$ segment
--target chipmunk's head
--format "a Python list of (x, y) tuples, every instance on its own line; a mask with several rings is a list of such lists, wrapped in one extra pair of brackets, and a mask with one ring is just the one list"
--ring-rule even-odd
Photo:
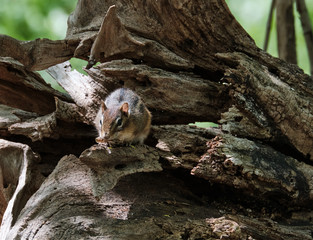
[(127, 102), (122, 103), (120, 107), (111, 109), (107, 108), (105, 104), (105, 102), (101, 101), (101, 106), (97, 116), (95, 120), (95, 125), (98, 131), (99, 137), (95, 140), (99, 143), (104, 142), (106, 142), (110, 140), (118, 139), (118, 135), (122, 132), (126, 125), (128, 120), (129, 114), (129, 106)]

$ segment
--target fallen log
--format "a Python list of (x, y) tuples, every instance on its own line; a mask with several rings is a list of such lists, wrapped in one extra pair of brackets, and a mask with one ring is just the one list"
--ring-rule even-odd
[[(16, 169), (9, 164), (1, 171), (0, 198), (3, 217), (0, 235), (9, 239), (73, 238), (93, 236), (103, 238), (152, 239), (156, 236), (163, 239), (222, 239), (312, 239), (312, 149), (313, 144), (312, 125), (312, 79), (296, 66), (273, 57), (260, 50), (231, 14), (224, 1), (146, 1), (145, 6), (139, 1), (93, 1), (81, 0), (70, 17), (66, 41), (39, 40), (26, 43), (17, 41), (7, 42), (11, 38), (2, 37), (2, 41), (15, 47), (11, 52), (3, 51), (0, 60), (0, 136), (5, 139), (0, 158), (5, 162), (10, 159), (9, 151), (15, 152), (12, 159), (31, 164), (17, 165)], [(92, 125), (101, 100), (117, 87), (129, 87), (139, 94), (153, 114), (153, 127), (145, 146), (123, 146), (110, 148), (95, 145), (96, 132)], [(72, 71), (66, 60), (73, 56), (89, 60), (89, 67), (99, 60), (100, 65), (86, 70), (88, 77)], [(51, 88), (33, 70), (50, 68), (49, 72), (69, 94), (63, 94)], [(185, 125), (167, 125), (191, 123), (195, 121), (213, 121), (220, 124), (218, 128), (201, 129)], [(7, 183), (11, 181), (7, 168), (16, 173), (13, 181), (24, 187), (13, 187), (8, 195)], [(19, 172), (37, 172), (26, 181)], [(27, 194), (23, 189), (35, 183)]]

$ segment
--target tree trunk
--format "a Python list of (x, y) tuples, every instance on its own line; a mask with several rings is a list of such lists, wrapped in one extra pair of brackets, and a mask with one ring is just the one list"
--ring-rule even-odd
[[(233, 17), (224, 1), (145, 1), (95, 1), (80, 0), (68, 20), (67, 38), (59, 41), (37, 40), (28, 42), (8, 41), (9, 37), (1, 36), (0, 41), (10, 44), (12, 51), (2, 51), (5, 45), (0, 45), (2, 56), (0, 60), (0, 136), (0, 161), (1, 165), (0, 208), (3, 217), (0, 233), (1, 239), (240, 239), (312, 239), (313, 163), (313, 109), (311, 105), (313, 98), (313, 80), (296, 66), (271, 56), (261, 50)], [(145, 146), (121, 146), (110, 149), (95, 144), (96, 133), (92, 124), (102, 99), (110, 92), (121, 86), (133, 89), (140, 95), (153, 115), (153, 126)], [(49, 67), (48, 71), (68, 93), (62, 94), (52, 89), (32, 70), (45, 69)], [(78, 57), (89, 61), (86, 70), (88, 77), (77, 73), (65, 60), (73, 57)], [(219, 127), (205, 129), (187, 125), (196, 121), (210, 121), (219, 123)], [(92, 68), (96, 62), (102, 63)]]

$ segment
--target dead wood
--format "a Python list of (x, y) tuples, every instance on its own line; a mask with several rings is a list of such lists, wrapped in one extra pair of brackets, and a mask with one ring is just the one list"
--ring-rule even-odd
[[(211, 139), (219, 131), (214, 129), (205, 131), (193, 127), (179, 126), (165, 126), (153, 128), (153, 137), (160, 139), (157, 145), (158, 151), (154, 148), (136, 147), (127, 147), (113, 148), (110, 155), (99, 146), (94, 146), (82, 153), (79, 159), (72, 155), (62, 158), (55, 169), (32, 197), (18, 217), (16, 223), (6, 234), (14, 239), (27, 235), (31, 239), (63, 236), (62, 238), (71, 239), (75, 236), (86, 237), (93, 235), (100, 237), (111, 236), (124, 239), (150, 239), (157, 235), (165, 239), (176, 239), (183, 236), (218, 239), (222, 236), (227, 236), (231, 239), (244, 239), (250, 237), (254, 239), (293, 239), (297, 238), (310, 239), (309, 225), (288, 228), (271, 220), (257, 219), (253, 214), (242, 216), (248, 213), (244, 209), (234, 215), (234, 211), (225, 217), (223, 211), (219, 213), (216, 208), (221, 209), (215, 198), (212, 202), (203, 195), (200, 199), (196, 192), (210, 186), (187, 174), (194, 165), (193, 173), (219, 185), (230, 184), (236, 189), (250, 189), (251, 198), (268, 199), (271, 194), (279, 194), (282, 198), (281, 207), (286, 204), (295, 207), (285, 197), (284, 191), (293, 193), (295, 198), (303, 196), (302, 185), (305, 176), (310, 176), (309, 169), (293, 173), (293, 182), (288, 177), (289, 173), (279, 173), (279, 168), (289, 164), (293, 171), (297, 168), (295, 161), (287, 157), (272, 157), (269, 147), (263, 146), (254, 154), (249, 154), (249, 151), (255, 151), (252, 141), (237, 139), (229, 135), (225, 135)], [(287, 213), (266, 209), (261, 217), (278, 217)], [(184, 168), (188, 171), (181, 176), (170, 174), (170, 169)], [(168, 169), (160, 173), (150, 173), (162, 169), (158, 161), (158, 157), (168, 162), (164, 167)], [(270, 170), (263, 172), (264, 166), (271, 166), (271, 161), (276, 161)], [(264, 202), (260, 207), (250, 203), (252, 208), (265, 207), (268, 202)], [(274, 230), (266, 231), (270, 224)], [(7, 226), (8, 222), (4, 221), (2, 226)], [(215, 174), (207, 173), (211, 169)], [(209, 145), (205, 142), (210, 138)], [(212, 203), (207, 206), (207, 201)], [(212, 161), (206, 161), (210, 157)], [(139, 172), (151, 172), (144, 174)]]
[(75, 49), (79, 43), (78, 39), (53, 41), (48, 39), (38, 39), (31, 41), (19, 41), (9, 36), (4, 35), (0, 35), (0, 57), (10, 57), (20, 62), (28, 69), (34, 71), (42, 70), (54, 65), (65, 61), (70, 59), (73, 55)]
[[(10, 147), (3, 147), (1, 159), (17, 159), (26, 163), (33, 162), (33, 167), (21, 166), (20, 171), (36, 172), (31, 192), (26, 194), (15, 186), (7, 199), (5, 187), (10, 178), (2, 169), (2, 187), (0, 196), (2, 213), (11, 198), (5, 213), (3, 219), (0, 234), (5, 239), (75, 239), (82, 237), (133, 239), (194, 239), (311, 239), (312, 211), (313, 110), (311, 106), (313, 91), (312, 79), (297, 67), (267, 54), (256, 47), (253, 41), (233, 17), (224, 1), (145, 1), (95, 1), (81, 0), (69, 18), (66, 41), (35, 40), (28, 43), (16, 41), (9, 42), (7, 37), (2, 37), (2, 41), (17, 48), (11, 53), (4, 50), (0, 63), (0, 137), (22, 143), (9, 143)], [(109, 151), (99, 145), (93, 146), (96, 134), (91, 124), (101, 101), (110, 91), (122, 86), (131, 88), (139, 94), (153, 114), (153, 128), (145, 146), (114, 147)], [(89, 67), (100, 60), (100, 65), (86, 70), (88, 77), (73, 71), (66, 60), (73, 56), (89, 60)], [(39, 75), (31, 71), (51, 67), (47, 70), (69, 94), (61, 94), (43, 82)], [(165, 124), (191, 123), (195, 121), (212, 121), (221, 123), (219, 128), (202, 129), (183, 125), (170, 126)], [(12, 181), (28, 184), (18, 173)], [(37, 176), (46, 178), (39, 188)], [(37, 154), (41, 156), (41, 163), (35, 161)], [(7, 155), (12, 148), (15, 156)], [(24, 199), (20, 203), (14, 195)]]
[(67, 101), (71, 101), (68, 96), (59, 92), (55, 90), (42, 79), (39, 74), (31, 71), (27, 70), (27, 68), (19, 62), (11, 58), (5, 57), (1, 57), (0, 64), (0, 103), (8, 106), (13, 107), (27, 111), (37, 113), (41, 115), (47, 114), (52, 112), (55, 110), (54, 97), (56, 96)]
[[(254, 123), (252, 129), (262, 129), (263, 134), (262, 138), (270, 139), (276, 145), (282, 142), (295, 148), (295, 152), (299, 152), (305, 157), (312, 159), (312, 136), (310, 136), (312, 117), (312, 110), (308, 104), (312, 97), (312, 80), (305, 75), (294, 66), (289, 65), (259, 51), (248, 36), (242, 31), (238, 33), (243, 28), (234, 20), (229, 20), (232, 30), (220, 32), (219, 24), (226, 27), (230, 25), (219, 21), (210, 21), (205, 25), (205, 19), (212, 19), (219, 14), (216, 9), (222, 10), (225, 16), (229, 11), (224, 3), (214, 1), (210, 4), (200, 1), (207, 11), (194, 15), (193, 10), (197, 3), (193, 2), (190, 6), (176, 3), (148, 1), (144, 8), (135, 4), (130, 6), (122, 1), (117, 1), (103, 20), (100, 16), (94, 15), (91, 22), (80, 22), (75, 17), (69, 26), (68, 37), (75, 34), (74, 28), (75, 24), (88, 28), (90, 23), (98, 22), (104, 26), (107, 20), (112, 31), (123, 29), (123, 36), (138, 37), (156, 41), (152, 45), (160, 44), (193, 64), (193, 68), (182, 68), (201, 77), (202, 82), (196, 81), (201, 79), (188, 79), (188, 81), (197, 84), (198, 88), (188, 85), (177, 83), (182, 91), (192, 90), (201, 93), (197, 95), (186, 92), (180, 94), (181, 99), (171, 91), (162, 75), (170, 61), (163, 59), (164, 66), (154, 65), (156, 55), (146, 51), (140, 56), (144, 69), (139, 65), (133, 67), (129, 61), (125, 67), (125, 62), (107, 63), (102, 66), (102, 74), (96, 73), (97, 79), (104, 79), (104, 84), (109, 77), (108, 86), (112, 89), (112, 81), (118, 82), (122, 85), (129, 86), (137, 91), (142, 92), (155, 117), (156, 123), (180, 123), (200, 121), (204, 118), (211, 121), (220, 120), (220, 113), (233, 104), (238, 108), (242, 115), (247, 116), (249, 122)], [(103, 31), (99, 32), (98, 38), (104, 37), (100, 44), (98, 39), (95, 43), (102, 47), (98, 52), (104, 53), (103, 58), (94, 59), (100, 61), (106, 61), (116, 58), (125, 58), (138, 59), (138, 48), (134, 47), (125, 52), (123, 47), (117, 45), (116, 50), (120, 47), (120, 51), (115, 50), (111, 53), (104, 48), (105, 44), (118, 44), (130, 45), (118, 40), (121, 35), (117, 34), (108, 35), (114, 39), (104, 39), (109, 36)], [(244, 60), (234, 61), (222, 54), (224, 51), (231, 52), (242, 52)], [(158, 81), (146, 72), (151, 70), (147, 69), (145, 65), (161, 67), (163, 71), (157, 69)], [(232, 41), (221, 46), (218, 36), (223, 35), (225, 39), (232, 32)], [(164, 72), (165, 76), (171, 75), (175, 76), (175, 80), (185, 78), (180, 73)], [(160, 3), (172, 11), (170, 16), (163, 13)], [(108, 10), (111, 5), (95, 3), (97, 7)], [(260, 86), (258, 78), (262, 78), (264, 83), (262, 88), (255, 89), (255, 84)], [(156, 84), (167, 91), (157, 90), (154, 94), (152, 90)], [(182, 45), (182, 38), (189, 39), (190, 45)], [(133, 10), (135, 16), (141, 16), (140, 21), (136, 18), (129, 18)], [(285, 84), (285, 92), (279, 97), (280, 88)], [(266, 86), (278, 87), (279, 91), (273, 91)], [(81, 8), (77, 8), (73, 16), (80, 14)], [(167, 106), (158, 102), (157, 99), (168, 102)], [(240, 70), (241, 63), (250, 65)], [(255, 130), (247, 134), (255, 137)], [(254, 94), (263, 95), (255, 100)], [(136, 83), (131, 79), (134, 71)], [(181, 19), (186, 23), (193, 25), (180, 24)], [(206, 97), (206, 103), (198, 98)], [(159, 19), (164, 19), (165, 24), (161, 24)], [(149, 95), (154, 101), (149, 104)], [(204, 29), (207, 31), (203, 35), (199, 35)], [(227, 95), (230, 95), (233, 101), (229, 101)], [(209, 98), (204, 94), (210, 92)], [(200, 88), (204, 90), (202, 97)], [(227, 21), (226, 17), (220, 21)], [(190, 108), (183, 108), (186, 104)], [(205, 84), (209, 87), (206, 91)], [(173, 101), (171, 96), (176, 96)], [(110, 18), (116, 18), (115, 22)], [(224, 78), (220, 74), (224, 72)], [(288, 101), (284, 101), (287, 95)], [(290, 109), (296, 108), (296, 112)], [(171, 19), (174, 15), (176, 20)], [(173, 82), (172, 77), (168, 80)], [(215, 30), (214, 35), (211, 29)], [(249, 74), (244, 74), (248, 70)], [(260, 75), (260, 70), (264, 73)], [(278, 78), (281, 82), (276, 82)], [(114, 24), (110, 25), (111, 20)], [(115, 26), (118, 22), (119, 26)]]
[(23, 144), (11, 142), (1, 139), (0, 140), (0, 160), (1, 182), (0, 186), (1, 190), (1, 220), (6, 220), (6, 226), (2, 226), (0, 232), (0, 236), (4, 236), (3, 234), (9, 230), (15, 223), (20, 212), (30, 197), (40, 186), (44, 178), (35, 167), (35, 163), (40, 162), (40, 157), (31, 150), (29, 146)]
[[(15, 225), (8, 234), (13, 239), (28, 235), (28, 239), (45, 238), (54, 238), (73, 239), (78, 236), (83, 237), (96, 236), (102, 238), (109, 236), (124, 239), (152, 239), (156, 236), (160, 236), (164, 239), (174, 239), (171, 237), (179, 237), (185, 233), (185, 229), (189, 229), (188, 235), (202, 236), (206, 238), (212, 235), (212, 230), (203, 219), (195, 219), (185, 223), (179, 216), (167, 217), (161, 216), (166, 214), (170, 216), (174, 213), (169, 206), (174, 206), (176, 210), (191, 216), (192, 200), (188, 200), (172, 194), (166, 180), (177, 181), (175, 178), (163, 176), (163, 180), (155, 181), (151, 173), (147, 175), (137, 174), (120, 182), (118, 187), (110, 191), (106, 191), (103, 196), (97, 198), (92, 195), (92, 183), (90, 177), (90, 169), (72, 154), (63, 158), (54, 171), (35, 194), (21, 213)], [(200, 206), (192, 211), (200, 213), (202, 211), (209, 212)], [(172, 224), (178, 220), (179, 226), (172, 228)], [(130, 211), (131, 208), (137, 209), (131, 215)], [(158, 194), (159, 190), (163, 192), (163, 198)], [(149, 217), (159, 212), (159, 216)], [(170, 201), (175, 197), (175, 203)], [(118, 174), (119, 169), (113, 171)], [(27, 223), (32, 222), (32, 226)], [(116, 234), (117, 229), (120, 233)], [(121, 221), (128, 219), (132, 220)]]
[[(227, 87), (221, 84), (211, 81), (202, 79), (197, 75), (189, 73), (176, 73), (156, 68), (152, 68), (144, 64), (135, 64), (131, 61), (127, 60), (117, 60), (99, 65), (96, 69), (92, 70), (95, 75), (103, 79), (106, 86), (106, 79), (110, 79), (109, 84), (112, 80), (119, 87), (123, 86), (135, 89), (138, 94), (142, 96), (145, 102), (153, 115), (153, 121), (158, 124), (173, 123), (187, 123), (209, 119), (216, 121), (220, 118), (220, 114), (226, 110), (230, 103)], [(178, 93), (177, 89), (182, 89)]]
[(231, 135), (222, 133), (219, 129), (215, 129), (201, 130), (196, 128), (183, 126), (164, 126), (153, 128), (153, 137), (158, 140), (157, 146), (161, 158), (167, 161), (171, 168), (183, 168), (189, 170), (194, 175), (207, 180), (212, 183), (231, 186), (231, 188), (239, 189), (252, 197), (257, 197), (265, 202), (278, 194), (280, 198), (275, 200), (283, 205), (296, 206), (304, 205), (313, 200), (313, 195), (312, 182), (313, 168), (304, 163), (300, 163), (295, 159), (280, 153), (268, 146), (257, 143), (244, 138), (238, 138)]
[(93, 81), (89, 76), (86, 76), (74, 70), (73, 71), (69, 62), (64, 62), (64, 63), (51, 67), (47, 71), (70, 95), (80, 109), (79, 110), (80, 114), (86, 122), (92, 124), (99, 107), (100, 100), (104, 98), (108, 93), (107, 91), (100, 82)]
[(145, 147), (123, 148), (114, 148), (109, 152), (100, 145), (98, 145), (84, 151), (80, 157), (81, 161), (90, 168), (90, 176), (92, 185), (93, 195), (96, 197), (100, 197), (109, 190), (113, 189), (120, 179), (124, 176), (138, 172), (149, 172), (162, 171), (162, 167), (158, 161), (158, 155), (154, 148)]
[[(268, 69), (252, 60), (248, 57), (242, 54), (235, 53), (233, 54), (220, 54), (219, 56), (227, 61), (236, 60), (232, 63), (237, 64), (236, 69), (229, 69), (229, 72), (225, 74), (228, 83), (234, 84), (233, 96), (236, 100), (236, 106), (244, 116), (248, 116), (249, 122), (253, 121), (258, 128), (252, 127), (252, 132), (248, 133), (248, 136), (255, 137), (255, 129), (261, 128), (263, 133), (262, 139), (270, 135), (271, 140), (274, 141), (275, 146), (279, 146), (282, 141), (286, 144), (296, 148), (305, 157), (311, 160), (313, 159), (313, 143), (312, 126), (313, 110), (310, 104), (313, 100), (312, 96), (312, 82), (309, 78), (304, 84), (291, 83), (291, 72), (285, 77), (289, 80), (284, 81), (286, 78), (280, 78)], [(237, 71), (239, 71), (245, 74), (238, 78)], [(236, 121), (240, 123), (243, 118), (239, 116)], [(242, 134), (235, 130), (235, 134)], [(259, 134), (262, 133), (258, 130)]]

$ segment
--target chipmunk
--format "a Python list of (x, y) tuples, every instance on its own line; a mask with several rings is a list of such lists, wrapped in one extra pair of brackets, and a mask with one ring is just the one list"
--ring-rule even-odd
[(151, 114), (144, 104), (140, 97), (136, 93), (129, 89), (125, 88), (119, 88), (111, 93), (104, 101), (101, 101), (101, 105), (98, 113), (95, 119), (94, 123), (100, 136), (96, 138), (96, 143), (105, 143), (118, 141), (121, 142), (131, 144), (137, 143), (142, 144), (149, 134), (151, 123)]

